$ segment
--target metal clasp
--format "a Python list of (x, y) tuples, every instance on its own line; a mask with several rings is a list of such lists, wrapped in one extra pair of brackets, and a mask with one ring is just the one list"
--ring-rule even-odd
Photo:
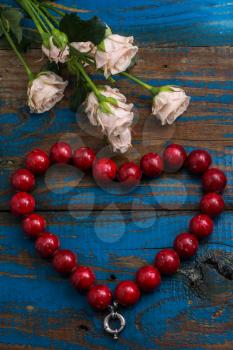
[[(116, 312), (118, 305), (117, 301), (113, 303), (114, 304), (109, 306), (110, 312), (104, 319), (104, 330), (108, 333), (114, 336), (112, 337), (117, 340), (118, 338), (119, 333), (122, 332), (125, 327), (126, 323), (125, 319), (120, 313)], [(119, 328), (116, 328), (114, 329), (110, 327), (110, 322), (111, 320), (115, 320), (117, 319), (120, 323), (120, 324)]]

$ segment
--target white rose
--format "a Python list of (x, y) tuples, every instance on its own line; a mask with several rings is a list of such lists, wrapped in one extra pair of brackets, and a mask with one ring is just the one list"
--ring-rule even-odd
[(29, 83), (27, 94), (28, 98), (28, 104), (31, 113), (42, 113), (49, 110), (58, 102), (62, 99), (64, 95), (64, 91), (68, 83), (67, 81), (63, 81), (61, 77), (52, 72), (41, 72), (33, 81)]
[(155, 95), (153, 99), (152, 114), (156, 116), (160, 120), (162, 125), (171, 124), (181, 115), (185, 112), (188, 107), (190, 101), (190, 97), (186, 95), (184, 91), (180, 88), (170, 86), (170, 91), (161, 91), (156, 95)]
[(88, 41), (86, 42), (72, 42), (70, 45), (74, 48), (82, 53), (88, 53), (95, 54), (96, 50), (96, 47), (92, 42)]
[(48, 48), (44, 45), (42, 45), (42, 50), (44, 54), (48, 57), (51, 62), (55, 62), (56, 64), (60, 63), (64, 63), (68, 60), (69, 54), (69, 48), (67, 44), (64, 49), (62, 49), (53, 44), (53, 37), (52, 35), (49, 39), (49, 48)]
[(132, 58), (135, 56), (138, 50), (138, 46), (132, 46), (134, 38), (132, 37), (126, 37), (115, 34), (111, 34), (104, 39), (102, 43), (103, 49), (97, 49), (95, 57), (97, 69), (103, 68), (105, 77), (107, 78), (111, 75), (117, 74), (124, 71), (128, 68), (131, 63)]
[(117, 106), (107, 103), (108, 108), (110, 109), (110, 113), (104, 112), (95, 94), (92, 92), (89, 94), (85, 103), (85, 111), (88, 117), (91, 124), (102, 128), (102, 132), (106, 135), (113, 148), (113, 151), (120, 151), (121, 153), (125, 153), (131, 145), (131, 132), (130, 128), (134, 117), (132, 110), (134, 104), (127, 104), (125, 96), (120, 93), (118, 89), (106, 86), (100, 92), (103, 96), (114, 98), (117, 102)]
[[(82, 53), (85, 53), (92, 57), (94, 57), (95, 54), (97, 49), (95, 45), (92, 42), (88, 41), (86, 42), (72, 42), (70, 45), (75, 49)], [(85, 62), (84, 65), (84, 67), (88, 66), (89, 64)]]

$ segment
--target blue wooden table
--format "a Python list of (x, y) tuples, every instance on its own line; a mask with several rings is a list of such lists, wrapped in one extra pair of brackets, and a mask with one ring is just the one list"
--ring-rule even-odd
[[(26, 78), (22, 68), (11, 51), (7, 49), (0, 50), (0, 192), (0, 350), (7, 350), (61, 350), (75, 349), (92, 350), (123, 349), (138, 350), (233, 350), (233, 314), (232, 310), (233, 292), (233, 213), (233, 174), (233, 47), (233, 3), (225, 0), (160, 0), (130, 0), (126, 2), (113, 0), (89, 1), (80, 0), (77, 5), (84, 10), (82, 16), (100, 15), (111, 27), (115, 33), (133, 34), (141, 49), (137, 65), (133, 69), (134, 73), (152, 83), (166, 84), (173, 83), (183, 86), (192, 97), (191, 108), (172, 126), (162, 128), (153, 118), (149, 118), (149, 99), (141, 90), (122, 79), (116, 84), (136, 106), (136, 118), (133, 130), (133, 149), (126, 154), (126, 158), (138, 160), (143, 153), (150, 151), (160, 152), (170, 142), (182, 143), (189, 152), (196, 147), (210, 151), (216, 165), (221, 167), (228, 175), (228, 186), (225, 196), (227, 211), (217, 220), (213, 236), (201, 245), (196, 258), (184, 264), (178, 274), (172, 278), (164, 278), (160, 288), (155, 293), (145, 296), (135, 308), (122, 311), (127, 321), (127, 327), (117, 343), (104, 334), (102, 326), (103, 314), (93, 312), (87, 304), (85, 297), (77, 294), (68, 281), (58, 276), (47, 262), (40, 259), (35, 253), (33, 245), (23, 234), (18, 221), (9, 212), (8, 202), (12, 194), (9, 183), (9, 176), (14, 170), (23, 165), (25, 154), (35, 146), (48, 150), (53, 143), (59, 140), (69, 141), (74, 147), (84, 144), (93, 147), (102, 154), (110, 154), (105, 142), (101, 137), (95, 137), (82, 115), (70, 112), (68, 98), (52, 111), (43, 115), (30, 115), (25, 107)], [(133, 277), (135, 270), (147, 262), (152, 262), (157, 251), (163, 247), (170, 247), (176, 234), (186, 230), (188, 221), (198, 209), (201, 191), (198, 179), (189, 177), (185, 172), (169, 176), (165, 175), (158, 180), (145, 181), (134, 191), (125, 196), (100, 189), (89, 176), (81, 177), (76, 172), (62, 168), (49, 173), (45, 179), (39, 179), (39, 183), (34, 192), (37, 202), (36, 210), (45, 216), (49, 224), (49, 229), (60, 237), (63, 246), (77, 251), (80, 263), (93, 266), (99, 281), (114, 287), (119, 280)], [(34, 49), (26, 55), (35, 70), (40, 68), (40, 50)], [(68, 6), (77, 6), (76, 1), (67, 0), (62, 2)], [(119, 156), (116, 162), (120, 163), (124, 160)]]

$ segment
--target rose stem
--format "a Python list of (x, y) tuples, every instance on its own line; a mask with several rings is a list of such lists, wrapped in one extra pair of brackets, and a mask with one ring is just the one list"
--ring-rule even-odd
[(41, 16), (45, 21), (48, 26), (52, 31), (55, 28), (53, 24), (52, 24), (48, 18), (40, 8), (39, 4), (37, 2), (33, 1), (29, 3), (31, 4), (31, 7), (33, 7), (35, 12), (38, 11)]
[[(24, 10), (29, 14), (38, 30), (43, 40), (45, 31), (46, 32), (49, 32), (43, 21), (41, 19), (37, 12), (35, 12), (33, 7), (31, 8), (29, 7), (27, 2), (19, 0), (17, 0), (17, 1)], [(44, 29), (40, 26), (42, 25)]]
[(7, 40), (10, 45), (20, 61), (24, 67), (27, 74), (28, 74), (29, 80), (30, 81), (32, 81), (34, 78), (34, 76), (31, 70), (23, 57), (18, 50), (11, 37), (5, 28), (4, 25), (2, 17), (0, 17), (0, 24), (1, 22), (2, 29)]
[(138, 84), (148, 90), (153, 94), (151, 95), (156, 95), (158, 93), (159, 89), (160, 88), (154, 87), (144, 82), (140, 79), (126, 72), (122, 72), (121, 75), (122, 75), (137, 83)]
[(59, 21), (48, 11), (46, 7), (42, 6), (40, 6), (41, 11), (43, 11), (45, 15), (53, 21), (56, 26), (59, 26)]
[(99, 100), (100, 101), (102, 100), (102, 96), (100, 92), (94, 83), (88, 75), (83, 67), (80, 63), (76, 61), (76, 65), (80, 72), (83, 76), (87, 82), (87, 83), (89, 86), (93, 91)]

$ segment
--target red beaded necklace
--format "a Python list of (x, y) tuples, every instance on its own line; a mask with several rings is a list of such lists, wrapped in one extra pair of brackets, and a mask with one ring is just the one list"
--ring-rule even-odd
[[(140, 299), (141, 293), (152, 292), (161, 282), (161, 275), (171, 275), (177, 272), (180, 266), (180, 259), (186, 259), (194, 256), (198, 248), (198, 240), (209, 236), (213, 230), (213, 218), (221, 213), (224, 208), (224, 201), (220, 194), (225, 188), (227, 181), (225, 174), (219, 168), (209, 168), (212, 162), (210, 154), (203, 150), (194, 150), (188, 156), (182, 146), (174, 144), (170, 145), (165, 149), (162, 157), (155, 153), (148, 153), (142, 157), (139, 166), (132, 162), (124, 163), (118, 170), (116, 163), (109, 158), (103, 158), (97, 159), (93, 150), (87, 147), (80, 148), (73, 153), (68, 143), (60, 142), (53, 145), (49, 155), (41, 149), (35, 149), (26, 156), (26, 168), (19, 169), (11, 176), (11, 183), (18, 192), (12, 196), (10, 204), (11, 210), (14, 214), (23, 216), (22, 227), (25, 233), (30, 237), (36, 239), (35, 247), (40, 256), (51, 260), (52, 264), (57, 271), (64, 276), (70, 276), (71, 282), (78, 291), (86, 291), (89, 304), (97, 310), (104, 310), (109, 307), (111, 312), (104, 318), (104, 329), (117, 339), (119, 333), (125, 328), (125, 318), (116, 311), (118, 304), (125, 307), (134, 305)], [(156, 255), (154, 264), (143, 266), (137, 271), (135, 281), (131, 280), (121, 281), (116, 287), (114, 295), (115, 300), (112, 306), (112, 294), (108, 286), (96, 284), (95, 274), (91, 268), (77, 264), (77, 257), (72, 251), (65, 249), (60, 249), (60, 243), (58, 237), (54, 234), (46, 232), (46, 220), (41, 215), (34, 213), (35, 205), (35, 198), (29, 193), (35, 185), (35, 175), (44, 174), (52, 163), (66, 164), (71, 163), (81, 171), (86, 172), (92, 169), (92, 173), (97, 183), (106, 184), (117, 179), (122, 186), (133, 187), (140, 182), (142, 175), (148, 178), (155, 178), (161, 175), (163, 171), (175, 172), (185, 166), (190, 173), (202, 176), (203, 189), (205, 193), (200, 203), (200, 209), (201, 213), (196, 215), (190, 220), (188, 232), (179, 234), (174, 241), (173, 249), (163, 249)], [(120, 324), (119, 328), (111, 328), (110, 321), (115, 318), (119, 320)]]

